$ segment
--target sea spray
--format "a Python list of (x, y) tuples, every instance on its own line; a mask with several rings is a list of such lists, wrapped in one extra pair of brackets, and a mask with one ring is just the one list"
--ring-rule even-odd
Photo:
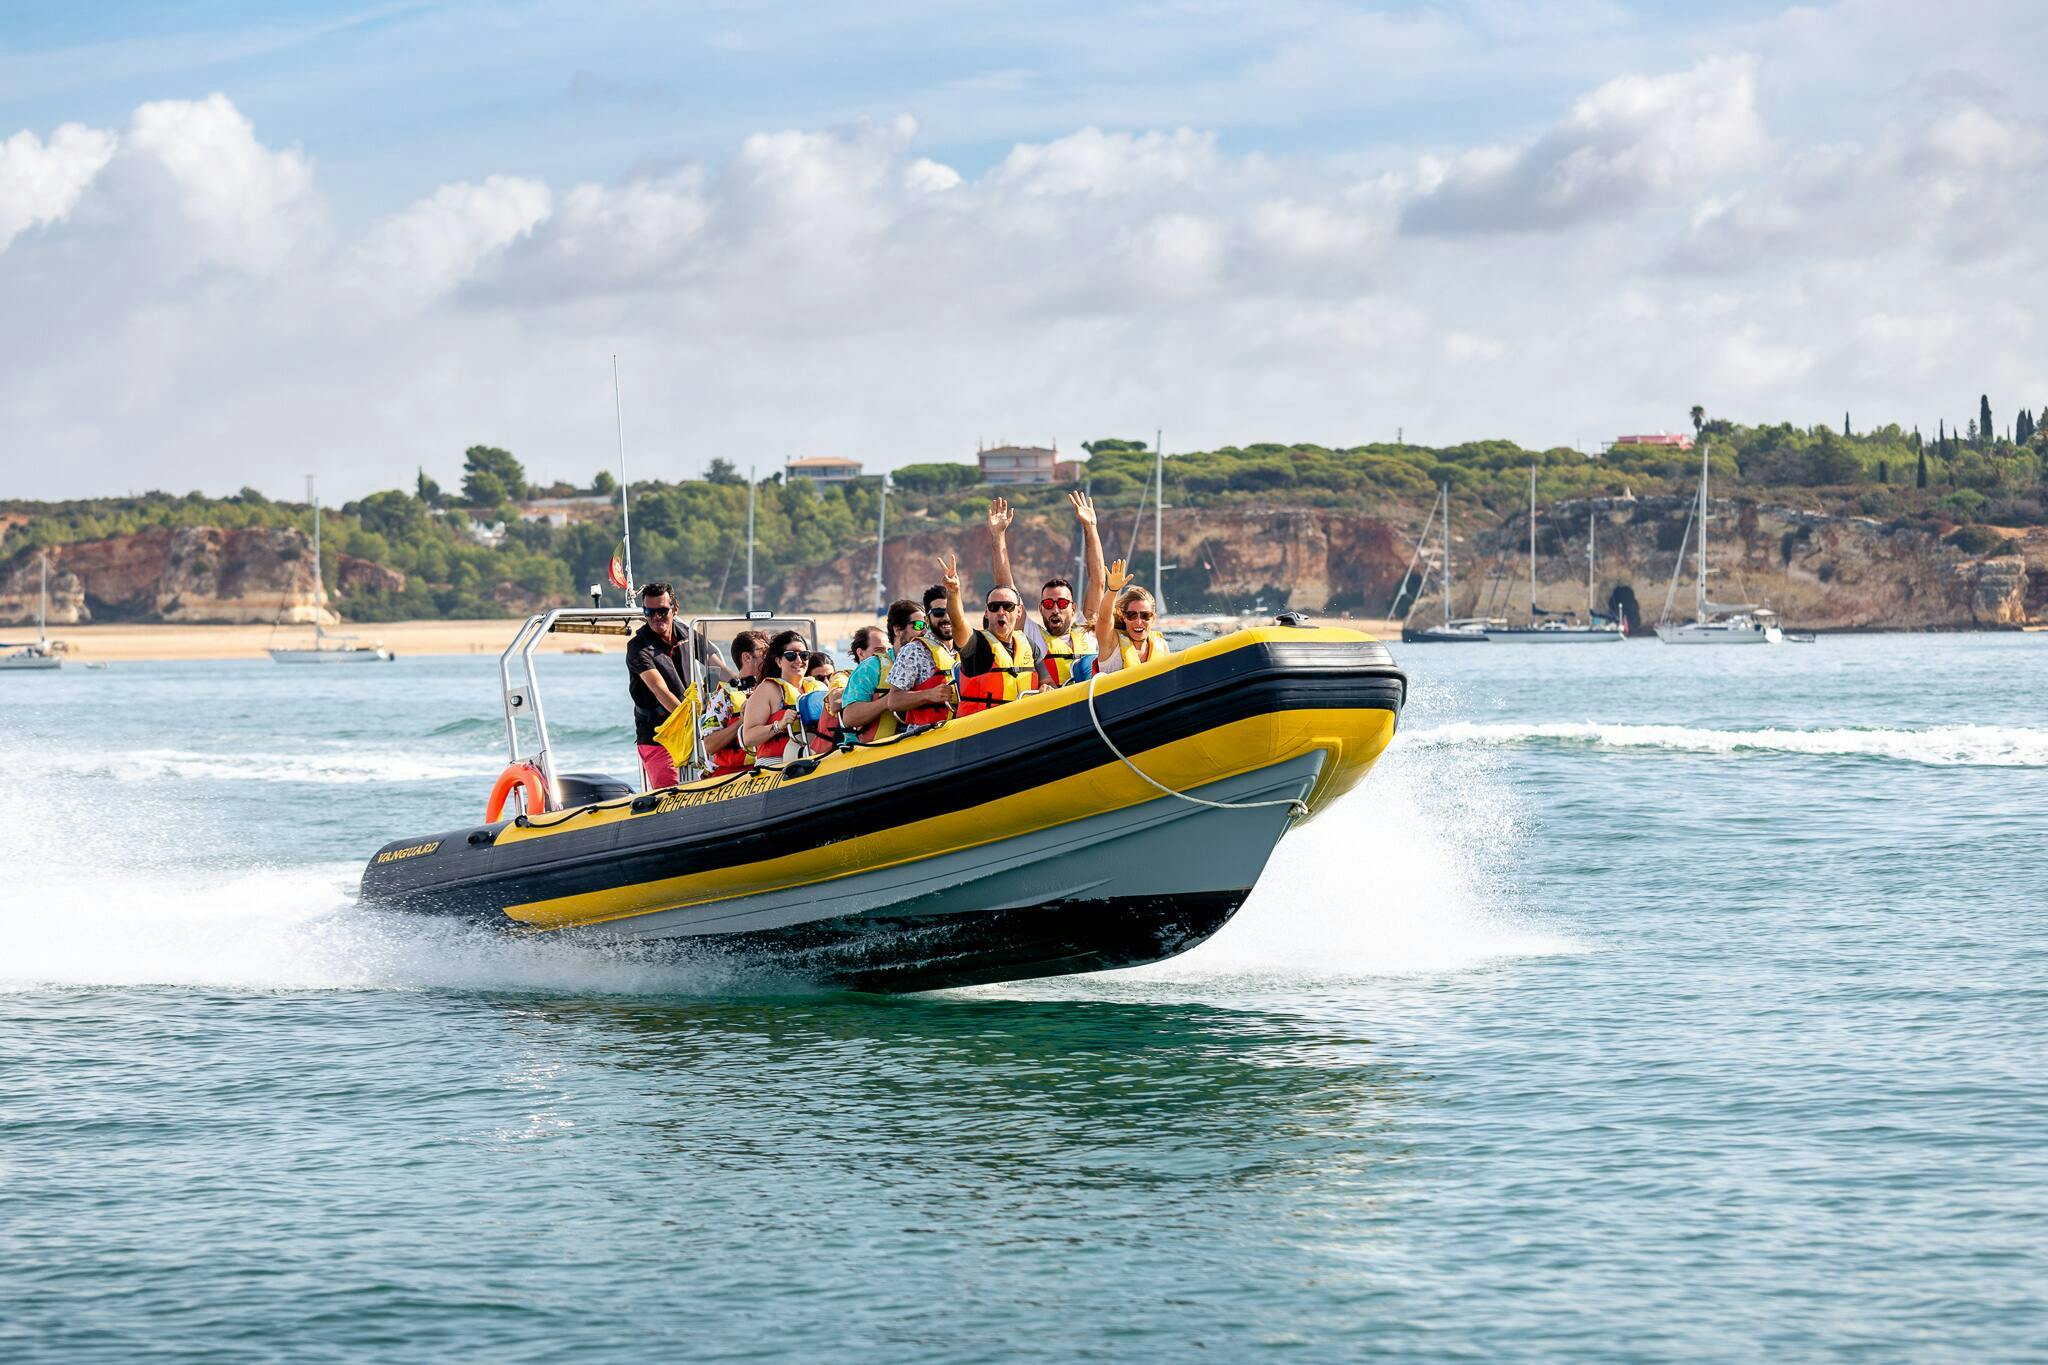
[(1232, 922), (1207, 943), (1176, 959), (1120, 975), (1157, 981), (1268, 976), (1294, 981), (1454, 971), (1505, 959), (1582, 951), (1586, 945), (1523, 909), (1514, 863), (1529, 820), (1509, 785), (1501, 759), (1447, 755), (1398, 739), (1362, 784), (1283, 840), (1251, 896)]
[(1469, 749), (1534, 744), (1571, 745), (1716, 754), (1777, 754), (1874, 759), (1939, 766), (2048, 767), (2048, 728), (1968, 724), (1922, 728), (1716, 729), (1677, 725), (1580, 722), (1504, 723), (1454, 722), (1412, 732), (1406, 738), (1412, 746), (1427, 749)]

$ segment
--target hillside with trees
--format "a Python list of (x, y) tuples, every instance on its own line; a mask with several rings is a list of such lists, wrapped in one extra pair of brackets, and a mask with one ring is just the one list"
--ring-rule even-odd
[[(396, 571), (404, 586), (357, 585), (334, 605), (351, 620), (488, 617), (542, 602), (573, 600), (602, 579), (619, 535), (615, 479), (604, 471), (581, 483), (536, 482), (512, 451), (479, 444), (466, 450), (452, 492), (422, 471), (412, 488), (381, 491), (325, 511), (326, 581), (334, 589), (343, 555)], [(1939, 420), (1932, 435), (1893, 424), (1857, 431), (1846, 413), (1840, 425), (1747, 425), (1695, 414), (1695, 433), (1709, 445), (1717, 496), (1773, 503), (1935, 532), (1972, 554), (1991, 553), (2016, 529), (2048, 524), (2048, 411), (2017, 410), (1999, 433), (1986, 395), (1960, 431)], [(1279, 441), (1168, 455), (1164, 499), (1173, 508), (1335, 509), (1371, 513), (1401, 524), (1418, 523), (1438, 484), (1449, 485), (1458, 522), (1477, 529), (1517, 514), (1527, 504), (1529, 468), (1535, 466), (1538, 500), (1689, 493), (1698, 474), (1698, 453), (1666, 445), (1618, 445), (1594, 455), (1563, 447), (1533, 450), (1501, 438), (1436, 447), (1381, 442), (1345, 447)], [(714, 458), (701, 479), (635, 482), (632, 492), (635, 563), (641, 577), (672, 580), (690, 609), (733, 608), (743, 592), (748, 488), (732, 462)], [(99, 540), (162, 527), (311, 527), (310, 505), (276, 502), (248, 488), (222, 498), (197, 492), (47, 503), (0, 502), (0, 564), (17, 565), (43, 545)], [(786, 582), (874, 537), (880, 479), (819, 485), (775, 474), (757, 485), (755, 570), (761, 605), (778, 605)], [(891, 537), (979, 524), (990, 493), (969, 463), (919, 463), (894, 471), (888, 500)], [(1085, 482), (1104, 510), (1128, 513), (1149, 500), (1155, 459), (1145, 441), (1108, 438), (1086, 443)], [(1065, 489), (1041, 486), (1002, 489), (1022, 513), (1058, 512)], [(588, 519), (557, 526), (520, 515), (538, 499), (577, 500)]]

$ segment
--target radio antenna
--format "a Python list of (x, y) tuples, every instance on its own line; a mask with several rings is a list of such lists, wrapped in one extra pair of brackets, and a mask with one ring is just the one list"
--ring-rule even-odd
[(620, 474), (621, 506), (625, 553), (625, 567), (628, 584), (629, 605), (636, 581), (633, 570), (629, 509), (630, 485), (627, 476), (623, 430), (622, 407), (620, 399), (618, 358), (615, 352), (611, 357), (614, 383), (615, 416)]

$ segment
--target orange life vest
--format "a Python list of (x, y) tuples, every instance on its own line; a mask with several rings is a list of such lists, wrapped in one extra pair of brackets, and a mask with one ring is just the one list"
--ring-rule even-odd
[(983, 630), (978, 632), (987, 643), (994, 663), (987, 671), (961, 680), (958, 714), (965, 716), (993, 706), (1015, 701), (1031, 689), (1036, 679), (1036, 667), (1029, 643), (1021, 633), (1013, 636), (1012, 647), (1006, 647), (993, 633)]

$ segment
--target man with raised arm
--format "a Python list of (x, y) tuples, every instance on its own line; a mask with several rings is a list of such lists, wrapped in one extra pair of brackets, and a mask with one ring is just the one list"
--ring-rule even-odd
[[(1040, 591), (1040, 621), (1026, 618), (1022, 633), (1034, 657), (1041, 687), (1058, 687), (1088, 676), (1093, 667), (1096, 648), (1092, 635), (1080, 622), (1077, 601), (1092, 604), (1092, 599), (1062, 576), (1047, 578)], [(1084, 583), (1099, 587), (1105, 580), (1104, 558), (1093, 504), (1085, 492), (1071, 492), (1068, 497), (1084, 533), (1086, 573)], [(998, 496), (991, 504), (989, 514), (995, 587), (1018, 591), (1009, 558), (1006, 535), (1015, 515), (1006, 500)]]
[(983, 629), (968, 626), (961, 591), (957, 553), (941, 558), (942, 585), (946, 588), (953, 641), (959, 655), (958, 717), (1015, 701), (1036, 688), (1037, 676), (1034, 658), (1021, 630), (1022, 604), (1014, 588), (991, 587), (985, 602)]

